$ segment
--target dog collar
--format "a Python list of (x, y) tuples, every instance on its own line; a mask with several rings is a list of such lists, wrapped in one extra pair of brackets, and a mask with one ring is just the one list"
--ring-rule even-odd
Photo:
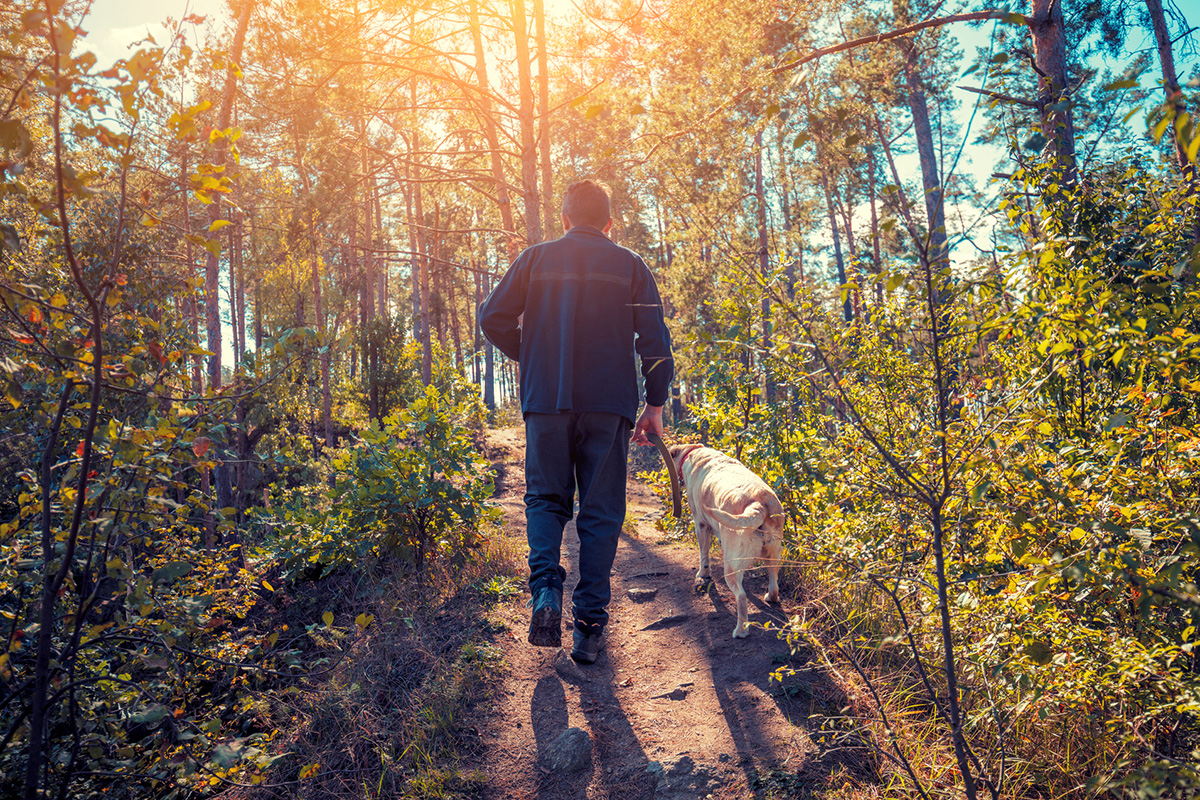
[(702, 445), (695, 445), (686, 451), (682, 456), (679, 463), (679, 467), (681, 470), (688, 457), (694, 452), (704, 446)]

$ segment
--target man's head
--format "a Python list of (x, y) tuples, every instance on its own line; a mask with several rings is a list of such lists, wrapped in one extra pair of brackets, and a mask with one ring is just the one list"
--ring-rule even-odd
[(582, 180), (572, 184), (567, 188), (563, 200), (562, 212), (564, 219), (564, 227), (568, 228), (578, 225), (585, 225), (607, 232), (612, 223), (609, 187), (602, 183), (590, 180)]

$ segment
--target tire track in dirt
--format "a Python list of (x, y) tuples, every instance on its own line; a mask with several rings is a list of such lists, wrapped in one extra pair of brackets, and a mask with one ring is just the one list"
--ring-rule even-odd
[[(666, 512), (646, 486), (632, 479), (628, 486), (629, 514), (637, 522), (636, 534), (622, 533), (616, 557), (606, 648), (593, 666), (579, 666), (562, 650), (531, 647), (525, 640), (528, 624), (527, 595), (500, 610), (507, 629), (494, 637), (504, 653), (504, 666), (488, 706), (476, 710), (470, 722), (480, 734), (478, 753), (464, 768), (480, 770), (486, 777), (484, 798), (608, 798), (619, 800), (805, 796), (824, 784), (871, 782), (870, 754), (814, 729), (825, 716), (835, 716), (848, 702), (836, 684), (820, 672), (804, 669), (780, 685), (769, 674), (783, 663), (802, 669), (807, 658), (789, 655), (787, 645), (772, 632), (755, 628), (748, 639), (732, 640), (735, 611), (716, 552), (712, 564), (714, 581), (704, 594), (692, 589), (698, 556), (695, 543), (670, 542), (655, 529), (652, 521)], [(523, 542), (523, 429), (489, 430), (489, 449), (502, 470), (496, 500), (504, 510), (506, 533)], [(588, 731), (592, 744), (590, 764), (570, 775), (548, 770), (541, 761), (549, 744), (570, 726)], [(766, 574), (756, 569), (744, 581), (751, 600), (751, 623), (783, 623), (786, 609), (765, 605)], [(571, 522), (564, 537), (566, 582), (564, 641), (569, 649), (569, 595), (574, 583), (578, 541)]]

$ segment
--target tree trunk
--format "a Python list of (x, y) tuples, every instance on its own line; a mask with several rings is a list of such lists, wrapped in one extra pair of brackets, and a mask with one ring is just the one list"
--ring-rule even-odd
[(504, 176), (503, 163), (500, 150), (496, 122), (492, 110), (492, 99), (478, 13), (478, 0), (470, 0), (470, 20), (474, 49), (476, 74), (480, 90), (481, 121), (483, 125), (483, 131), (488, 144), (493, 182), (495, 186), (497, 206), (501, 217), (502, 227), (510, 234), (506, 237), (505, 248), (509, 261), (515, 259), (517, 252), (515, 229), (507, 183)]
[(1073, 116), (1071, 111), (1067, 67), (1064, 23), (1061, 0), (1032, 0), (1032, 18), (1029, 28), (1033, 42), (1034, 58), (1038, 73), (1038, 103), (1043, 135), (1051, 142), (1056, 162), (1062, 171), (1063, 183), (1070, 185), (1075, 182), (1076, 174)]
[[(1147, 6), (1153, 27), (1167, 101), (1172, 107), (1176, 118), (1188, 113), (1176, 72), (1170, 35), (1166, 22), (1161, 0), (1146, 0)], [(1186, 196), (1190, 198), (1197, 193), (1197, 178), (1194, 165), (1188, 158), (1184, 142), (1172, 125), (1169, 129), (1174, 139), (1177, 156), (1182, 176), (1186, 184)], [(1200, 208), (1193, 211), (1193, 243), (1200, 243)]]
[[(220, 263), (218, 253), (208, 252), (206, 262), (205, 296), (206, 304), (207, 347), (213, 353), (208, 359), (207, 368), (210, 388), (216, 389), (221, 387), (222, 357), (222, 340), (219, 295)], [(237, 71), (231, 66), (227, 71), (216, 128), (222, 131), (229, 129), (237, 81)], [(253, 0), (243, 0), (239, 13), (234, 39), (230, 52), (230, 59), (235, 64), (240, 61), (250, 16), (254, 4)], [(226, 166), (229, 144), (228, 138), (222, 137), (216, 140), (211, 163), (218, 167)], [(221, 218), (221, 206), (219, 202), (213, 202), (209, 208), (209, 219), (210, 227)]]
[(543, 231), (540, 218), (538, 183), (538, 155), (534, 124), (535, 115), (527, 18), (525, 10), (525, 0), (511, 0), (513, 9), (512, 22), (515, 40), (519, 87), (519, 115), (522, 176), (522, 190), (526, 223), (527, 246), (543, 241)]
[[(910, 109), (913, 117), (914, 129), (922, 175), (922, 183), (925, 197), (928, 231), (924, 242), (917, 242), (932, 269), (936, 274), (949, 266), (943, 195), (926, 97), (917, 62), (917, 50), (914, 42), (909, 38), (897, 40), (903, 57), (905, 77), (908, 89)], [(939, 296), (944, 293), (944, 285), (938, 282), (934, 287)]]
[(373, 248), (372, 256), (375, 262), (375, 272), (377, 283), (376, 295), (378, 308), (377, 312), (380, 319), (387, 319), (389, 315), (389, 262), (383, 254), (384, 232), (382, 217), (382, 207), (379, 188), (373, 175), (369, 182), (370, 192), (373, 204), (374, 212), (375, 228), (373, 240), (375, 244)]
[(882, 308), (883, 283), (878, 279), (882, 272), (881, 251), (881, 238), (877, 206), (877, 191), (875, 170), (876, 162), (874, 146), (868, 146), (866, 150), (868, 157), (868, 187), (871, 218), (871, 230), (872, 244), (874, 287), (874, 300), (877, 309)]
[[(767, 213), (763, 174), (763, 139), (761, 130), (755, 134), (755, 182), (756, 210), (758, 233), (758, 263), (760, 272), (764, 281), (769, 280), (769, 243), (767, 227)], [(769, 294), (764, 291), (761, 298), (762, 329), (762, 366), (765, 383), (765, 398), (767, 402), (773, 401), (775, 389), (770, 363), (771, 339), (771, 307)]]
[[(819, 145), (817, 159), (821, 185), (825, 196), (828, 216), (831, 228), (836, 265), (839, 285), (844, 286), (846, 282), (846, 273), (841, 244), (840, 230), (824, 164), (821, 158)], [(848, 296), (842, 303), (844, 320), (850, 323), (853, 319), (853, 308)]]
[(422, 358), (421, 371), (423, 383), (429, 385), (432, 380), (432, 346), (429, 313), (428, 259), (424, 255), (428, 253), (425, 234), (422, 229), (424, 225), (424, 215), (422, 202), (421, 171), (418, 165), (420, 138), (416, 115), (417, 101), (416, 77), (410, 80), (410, 101), (414, 114), (411, 132), (411, 145), (409, 161), (412, 165), (413, 177), (411, 184), (413, 196), (413, 212), (416, 224), (409, 227), (414, 230), (417, 240), (416, 254), (417, 273), (414, 279), (417, 290), (414, 302), (414, 309), (417, 313), (419, 334), (422, 347)]
[[(362, 201), (363, 218), (362, 235), (357, 255), (360, 272), (360, 313), (364, 335), (363, 360), (363, 372), (367, 385), (368, 419), (378, 419), (377, 354), (377, 337), (374, 324), (375, 301), (374, 296), (375, 281), (373, 252), (373, 200), (365, 189)], [(364, 183), (370, 173), (370, 164), (365, 145), (361, 152), (360, 167)], [(360, 131), (360, 136), (365, 137), (365, 131)]]
[[(205, 284), (207, 348), (213, 353), (208, 359), (209, 388), (218, 389), (222, 386), (222, 339), (219, 290), (220, 264), (218, 255), (210, 251), (207, 255)], [(231, 67), (227, 71), (216, 128), (222, 131), (229, 129), (235, 95), (238, 71)], [(241, 60), (245, 36), (253, 6), (253, 0), (243, 0), (239, 13), (233, 44), (230, 50), (230, 59), (235, 64)], [(222, 508), (230, 507), (233, 503), (230, 471), (227, 464), (219, 463), (215, 470), (217, 505)], [(211, 162), (218, 167), (224, 167), (227, 162), (229, 139), (221, 136), (216, 141)], [(220, 203), (214, 201), (209, 208), (209, 231), (220, 218), (221, 212)]]
[(544, 0), (534, 0), (533, 5), (535, 21), (535, 43), (538, 50), (538, 74), (539, 142), (541, 181), (541, 196), (544, 233), (545, 238), (551, 238), (558, 229), (553, 201), (551, 152), (551, 125), (549, 99), (549, 81), (548, 50), (545, 27)]

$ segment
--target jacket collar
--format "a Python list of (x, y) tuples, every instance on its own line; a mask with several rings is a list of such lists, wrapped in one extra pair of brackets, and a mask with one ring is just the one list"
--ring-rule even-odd
[(571, 229), (566, 232), (563, 236), (598, 236), (607, 239), (608, 237), (602, 230), (588, 225), (573, 225)]

